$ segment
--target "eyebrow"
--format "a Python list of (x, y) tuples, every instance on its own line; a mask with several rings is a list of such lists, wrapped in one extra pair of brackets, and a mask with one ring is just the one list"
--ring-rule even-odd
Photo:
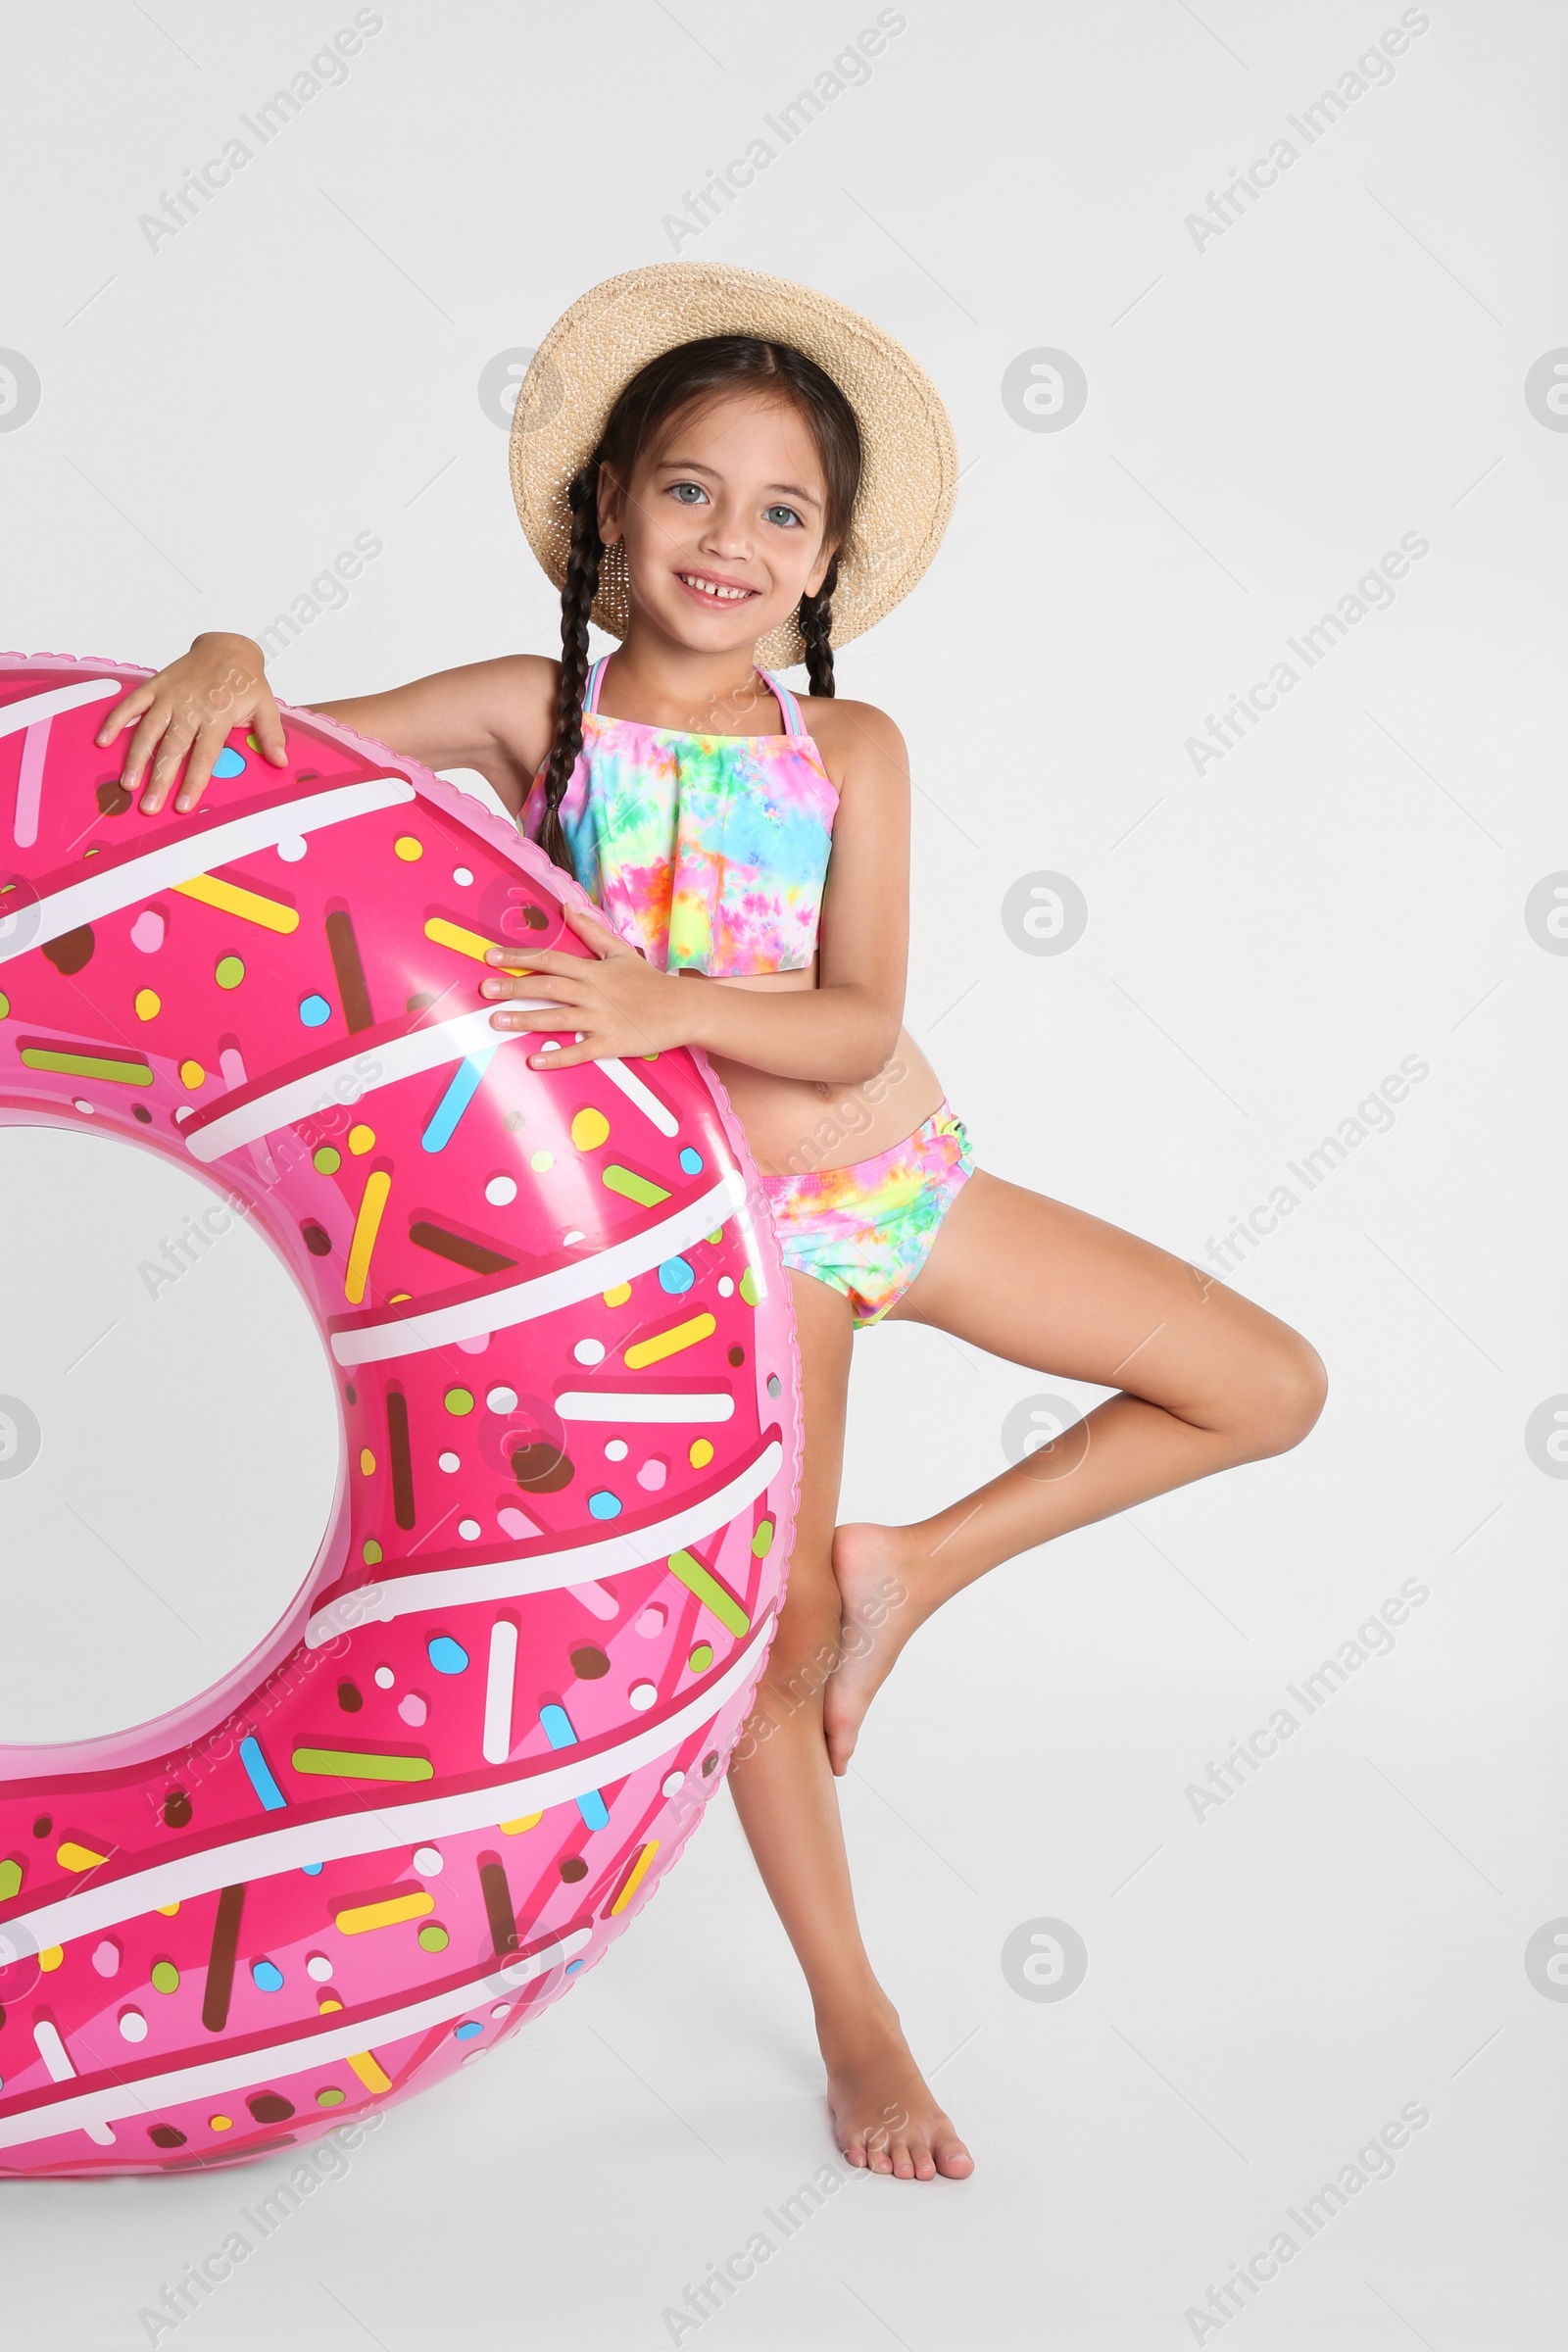
[[(670, 470), (686, 474), (701, 474), (715, 480), (719, 478), (715, 470), (697, 462), (671, 459), (658, 462), (656, 470)], [(802, 487), (786, 483), (773, 483), (764, 487), (770, 492), (782, 492), (812, 506), (819, 506), (823, 503), (814, 493)]]

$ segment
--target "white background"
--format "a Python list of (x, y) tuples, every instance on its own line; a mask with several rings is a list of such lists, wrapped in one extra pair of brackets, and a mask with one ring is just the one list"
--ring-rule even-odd
[[(765, 2229), (778, 2250), (688, 2344), (1119, 2349), (1190, 2344), (1207, 2288), (1287, 2228), (1301, 2250), (1232, 2326), (1263, 2348), (1545, 2347), (1561, 2332), (1565, 2008), (1526, 1978), (1526, 1940), (1568, 1908), (1562, 1798), (1563, 1485), (1526, 1453), (1527, 1416), (1567, 1388), (1560, 1237), (1562, 959), (1526, 930), (1526, 895), (1568, 860), (1559, 776), (1564, 438), (1526, 407), (1526, 371), (1564, 342), (1561, 12), (1433, 0), (1425, 32), (1311, 147), (1287, 125), (1399, 19), (1397, 7), (910, 2), (876, 64), (681, 252), (806, 279), (881, 320), (931, 369), (955, 417), (965, 474), (947, 545), (918, 593), (840, 661), (842, 688), (892, 710), (915, 760), (910, 1018), (988, 1166), (1198, 1258), (1409, 1055), (1430, 1074), (1240, 1268), (1238, 1285), (1312, 1337), (1332, 1375), (1326, 1417), (1300, 1451), (1171, 1497), (1004, 1566), (931, 1623), (877, 1701), (842, 1797), (869, 1946), (979, 2166), (968, 2183), (855, 2182), (787, 2240), (762, 2218), (831, 2156), (808, 1999), (725, 1798), (629, 1941), (498, 2060), (405, 2107), (177, 2332), (192, 2347), (658, 2347), (686, 2286)], [(873, 6), (604, 0), (595, 10), (383, 0), (380, 31), (194, 220), (151, 249), (137, 221), (353, 18), (346, 4), (7, 6), (1, 339), (38, 371), (38, 412), (0, 438), (8, 645), (162, 663), (205, 626), (262, 629), (363, 531), (384, 551), (274, 667), (282, 697), (326, 700), (555, 638), (554, 600), (518, 530), (480, 373), (605, 275), (672, 254), (664, 220), (875, 19)], [(44, 1186), (24, 1136), (0, 1156), (7, 1200), (0, 1391), (49, 1393), (58, 1526), (0, 1511), (8, 1603), (51, 1562), (105, 1638), (94, 1704), (201, 1686), (161, 1606), (67, 1525), (67, 1494), (235, 1657), (298, 1582), (331, 1483), (301, 1392), (319, 1372), (288, 1283), (237, 1238), (154, 1307), (135, 1298), (134, 1264), (186, 1212), (186, 1188), (149, 1164), (122, 1194), (97, 1146), (58, 1147)], [(145, 2343), (137, 2310), (224, 2237), (272, 2174), (0, 2190), (9, 2342), (39, 2351)], [(844, 1516), (917, 1517), (1001, 1468), (1003, 1417), (1048, 1382), (908, 1325), (858, 1348)], [(1431, 552), (1237, 748), (1197, 775), (1184, 745), (1409, 532)], [(1411, 1577), (1430, 1596), (1254, 1779), (1200, 1821), (1185, 1790)], [(219, 1592), (206, 1527), (156, 1429), (195, 1410), (221, 1358), (235, 1404), (195, 1431), (263, 1539)], [(1066, 955), (1023, 955), (1000, 921), (1008, 886), (1042, 869), (1077, 882), (1090, 924)], [(1064, 1919), (1089, 1946), (1088, 1980), (1064, 2002), (1020, 1999), (1000, 1960), (1014, 1928)], [(1090, 399), (1066, 430), (1025, 430), (1003, 405), (1004, 370), (1043, 347), (1077, 359)], [(1431, 2121), (1313, 2241), (1286, 2219), (1409, 2101)], [(11, 1646), (0, 1690), (29, 1735), (75, 1724), (37, 1600), (25, 1672)], [(1282, 134), (1300, 160), (1200, 251), (1186, 219)], [(74, 1404), (64, 1369), (124, 1297), (101, 1385)]]

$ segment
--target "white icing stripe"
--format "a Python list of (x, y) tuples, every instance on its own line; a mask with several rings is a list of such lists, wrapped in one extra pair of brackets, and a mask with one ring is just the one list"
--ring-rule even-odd
[(657, 1129), (667, 1138), (678, 1133), (678, 1120), (648, 1085), (617, 1057), (606, 1057), (597, 1065), (636, 1107), (643, 1111)]
[(608, 1421), (653, 1423), (723, 1422), (733, 1417), (735, 1399), (728, 1392), (681, 1394), (612, 1390), (562, 1392), (555, 1399), (556, 1410), (563, 1419), (589, 1422)]
[(0, 708), (0, 738), (27, 729), (64, 712), (121, 694), (124, 689), (119, 679), (101, 677), (89, 679), (43, 691)]
[[(221, 1109), (185, 1136), (192, 1156), (204, 1164), (336, 1103), (354, 1102), (382, 1087), (509, 1043), (525, 1042), (538, 1032), (498, 1032), (490, 1026), (491, 1006), (481, 1007), (319, 1064), (309, 1072), (231, 1109)], [(508, 1009), (541, 1009), (545, 1001), (509, 1004)], [(344, 1079), (358, 1079), (352, 1090), (341, 1089)]]
[(388, 776), (362, 781), (308, 796), (219, 824), (200, 827), (109, 870), (93, 870), (82, 880), (54, 893), (14, 916), (17, 937), (0, 939), (0, 963), (140, 902), (283, 840), (415, 799), (414, 787), (403, 777)]
[(194, 1896), (312, 1863), (375, 1853), (479, 1830), (573, 1799), (673, 1752), (691, 1733), (712, 1721), (752, 1671), (772, 1619), (768, 1610), (714, 1683), (668, 1717), (591, 1756), (571, 1748), (527, 1775), (441, 1797), (401, 1801), (397, 1785), (357, 1784), (339, 1814), (264, 1832), (158, 1864), (114, 1882), (98, 1883), (0, 1924), (0, 1965)]
[(605, 1292), (659, 1264), (722, 1224), (746, 1200), (746, 1184), (739, 1171), (730, 1171), (712, 1188), (663, 1222), (574, 1264), (445, 1307), (401, 1319), (385, 1319), (332, 1334), (332, 1354), (343, 1367), (385, 1361), (512, 1327)]
[(492, 1627), (489, 1650), (481, 1751), (487, 1764), (506, 1763), (510, 1753), (517, 1635), (517, 1629), (509, 1619), (498, 1619)]
[(299, 2034), (248, 2052), (224, 2056), (81, 2093), (0, 2117), (0, 2148), (23, 2145), (80, 2129), (102, 2143), (113, 2143), (110, 2119), (132, 2119), (202, 2096), (222, 2095), (318, 2066), (335, 2065), (370, 2049), (384, 2048), (481, 2006), (499, 1990), (515, 1988), (576, 1955), (590, 1941), (592, 1930), (581, 1927), (531, 1954), (506, 1963), (498, 1962), (444, 1992), (354, 2024)]
[(539, 1592), (563, 1589), (642, 1567), (677, 1549), (689, 1547), (724, 1526), (767, 1486), (783, 1461), (782, 1446), (772, 1439), (743, 1470), (712, 1494), (637, 1533), (598, 1539), (523, 1560), (508, 1559), (417, 1573), (355, 1589), (326, 1604), (306, 1624), (305, 1644), (313, 1649), (361, 1624), (387, 1622), (416, 1611), (516, 1598)]

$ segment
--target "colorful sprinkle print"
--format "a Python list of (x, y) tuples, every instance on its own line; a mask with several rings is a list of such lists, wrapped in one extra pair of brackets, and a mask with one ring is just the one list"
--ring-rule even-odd
[[(766, 1223), (741, 1217), (755, 1174), (739, 1129), (691, 1055), (535, 1070), (540, 1036), (491, 1031), (480, 964), (491, 940), (577, 951), (561, 906), (575, 885), (456, 789), (313, 713), (283, 711), (288, 766), (275, 768), (235, 734), (197, 811), (135, 820), (92, 741), (105, 703), (147, 673), (47, 659), (0, 661), (0, 881), (26, 885), (26, 922), (0, 926), (0, 1085), (9, 1100), (143, 1144), (242, 1200), (314, 1305), (335, 1375), (347, 1477), (300, 1615), (259, 1651), (253, 1689), (210, 1692), (166, 1750), (61, 1747), (43, 1784), (0, 1781), (0, 2175), (71, 2178), (241, 2162), (433, 2085), (555, 2002), (630, 1923), (684, 1846), (745, 1721), (784, 1587), (800, 1446), (788, 1290)], [(808, 955), (808, 838), (831, 794), (798, 741), (763, 739), (757, 775), (800, 858), (776, 908), (726, 891), (705, 915), (696, 834), (680, 852), (680, 956)], [(715, 758), (681, 782), (682, 806), (737, 858), (752, 838), (739, 773)]]

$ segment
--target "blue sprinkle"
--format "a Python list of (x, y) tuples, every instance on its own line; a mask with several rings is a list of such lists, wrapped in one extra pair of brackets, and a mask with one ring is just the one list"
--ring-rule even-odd
[(319, 1028), (330, 1018), (331, 1006), (321, 995), (314, 993), (303, 998), (299, 1004), (299, 1016), (303, 1024), (309, 1028)]
[(318, 1862), (301, 1866), (304, 1875), (316, 1876), (320, 1875), (323, 1865)]
[(701, 1172), (704, 1166), (702, 1154), (693, 1148), (688, 1146), (682, 1149), (679, 1154), (679, 1163), (683, 1171), (689, 1174), (695, 1174)]
[(455, 2038), (462, 2040), (469, 2040), (479, 2035), (483, 2030), (481, 2024), (470, 2020), (458, 2025), (454, 2030)]
[(602, 1490), (591, 1494), (588, 1497), (588, 1507), (592, 1516), (600, 1520), (613, 1519), (620, 1514), (622, 1506), (619, 1498), (612, 1491)]
[(445, 1636), (435, 1636), (427, 1642), (427, 1655), (434, 1670), (442, 1674), (457, 1675), (466, 1671), (469, 1663), (468, 1653), (452, 1638)]
[(578, 1809), (585, 1826), (592, 1831), (598, 1831), (608, 1828), (610, 1817), (601, 1793), (596, 1789), (591, 1789), (576, 1798)]
[(564, 1974), (568, 1976), (578, 1972), (584, 1964), (581, 1959), (573, 1959), (566, 1967)]
[(264, 1992), (274, 1992), (283, 1988), (284, 1981), (282, 1973), (271, 1960), (262, 1959), (251, 1963), (251, 1974), (256, 1986)]
[(244, 771), (247, 763), (242, 755), (231, 747), (225, 746), (219, 754), (213, 765), (212, 774), (220, 778), (236, 775)]
[(679, 1295), (689, 1291), (695, 1282), (694, 1270), (683, 1257), (676, 1256), (662, 1263), (658, 1270), (660, 1285), (666, 1294)]
[(285, 1809), (287, 1801), (277, 1784), (255, 1737), (249, 1736), (240, 1741), (239, 1754), (242, 1765), (259, 1799), (267, 1810)]
[(421, 1149), (430, 1153), (440, 1152), (449, 1141), (477, 1091), (497, 1048), (488, 1046), (463, 1061), (454, 1075), (421, 1137)]

